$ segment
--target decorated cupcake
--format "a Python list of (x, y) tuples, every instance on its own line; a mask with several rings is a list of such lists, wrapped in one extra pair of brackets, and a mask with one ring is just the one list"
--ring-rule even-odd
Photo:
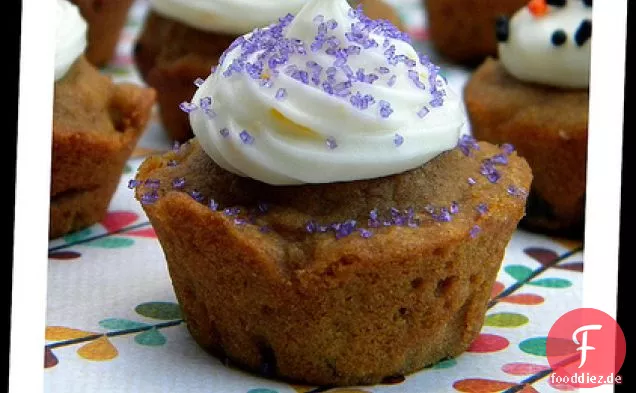
[(474, 66), (479, 65), (487, 56), (497, 57), (497, 41), (493, 31), (493, 26), (500, 17), (508, 17), (529, 1), (527, 0), (422, 0), (426, 14), (427, 26), (431, 42), (438, 53), (442, 54), (447, 59), (453, 62)]
[(55, 62), (55, 84), (54, 89), (49, 238), (55, 238), (91, 225), (101, 220), (105, 214), (111, 198), (118, 184), (123, 168), (146, 124), (155, 98), (155, 90), (127, 84), (116, 85), (89, 62), (84, 55), (87, 25), (76, 6), (66, 0), (57, 0), (57, 20)]
[[(307, 0), (291, 0), (285, 1), (271, 0), (251, 2), (232, 0), (151, 0), (150, 10), (135, 46), (134, 58), (143, 80), (158, 90), (158, 105), (163, 126), (172, 139), (183, 142), (193, 136), (187, 117), (178, 109), (181, 103), (190, 99), (196, 90), (195, 81), (208, 75), (225, 49), (239, 36), (256, 28), (264, 27), (277, 20), (282, 15), (297, 12)], [(393, 20), (397, 19), (391, 8), (379, 0), (362, 0), (361, 4), (376, 16)]]
[(582, 236), (585, 200), (588, 115), (589, 96), (588, 92), (591, 55), (592, 0), (533, 1), (521, 9), (510, 19), (501, 19), (496, 30), (499, 41), (499, 60), (487, 59), (475, 72), (465, 88), (465, 98), (473, 134), (476, 138), (494, 143), (509, 142), (516, 146), (519, 154), (527, 160), (533, 171), (534, 179), (528, 202), (527, 215), (523, 222), (527, 227), (540, 231)]
[(414, 50), (407, 35), (388, 22), (372, 20), (343, 0), (309, 0), (296, 16), (283, 16), (278, 22), (240, 37), (222, 54), (219, 67), (201, 83), (187, 106), (195, 137), (167, 154), (146, 159), (130, 184), (155, 229), (166, 258), (175, 292), (191, 335), (207, 351), (262, 375), (319, 385), (374, 384), (389, 376), (410, 373), (440, 360), (461, 354), (480, 331), (489, 295), (508, 242), (524, 212), (526, 192), (532, 179), (530, 169), (508, 144), (500, 147), (459, 136), (465, 120), (461, 99), (449, 89), (437, 66)]
[(134, 0), (70, 0), (79, 7), (82, 16), (88, 25), (87, 46), (85, 53), (86, 58), (93, 64), (98, 67), (105, 66), (113, 57), (130, 8)]

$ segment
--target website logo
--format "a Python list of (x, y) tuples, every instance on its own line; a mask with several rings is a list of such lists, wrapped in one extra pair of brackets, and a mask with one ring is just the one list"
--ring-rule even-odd
[(555, 322), (549, 332), (546, 344), (546, 352), (549, 363), (553, 371), (551, 377), (553, 382), (563, 383), (578, 388), (588, 388), (608, 384), (622, 383), (622, 378), (617, 374), (624, 361), (626, 348), (624, 335), (621, 328), (613, 318), (603, 311), (591, 308), (581, 308), (567, 312)]

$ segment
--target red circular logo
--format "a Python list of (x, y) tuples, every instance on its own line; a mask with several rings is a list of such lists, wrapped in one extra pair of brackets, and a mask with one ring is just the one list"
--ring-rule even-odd
[(553, 372), (550, 376), (553, 383), (569, 385), (578, 388), (589, 388), (607, 384), (618, 384), (622, 382), (621, 376), (617, 375), (624, 361), (626, 349), (625, 338), (622, 330), (615, 320), (603, 311), (591, 308), (580, 308), (568, 312), (559, 318), (552, 327), (549, 332), (546, 344), (546, 355)]

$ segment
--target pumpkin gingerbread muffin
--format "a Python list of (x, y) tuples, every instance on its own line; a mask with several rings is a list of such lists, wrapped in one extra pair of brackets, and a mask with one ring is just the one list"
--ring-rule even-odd
[(499, 36), (499, 60), (487, 59), (474, 73), (465, 88), (465, 98), (473, 135), (478, 139), (494, 143), (511, 142), (528, 162), (533, 171), (534, 179), (528, 202), (527, 214), (522, 223), (529, 229), (550, 233), (581, 237), (583, 233), (586, 181), (587, 133), (588, 126), (591, 17), (592, 13), (591, 1), (570, 0), (553, 6), (549, 0), (539, 7), (536, 1), (518, 11), (510, 21), (506, 20)]
[[(341, 0), (310, 0), (295, 17), (290, 15), (271, 26), (240, 38), (224, 54), (220, 66), (200, 85), (189, 104), (189, 117), (195, 137), (166, 154), (145, 159), (131, 185), (157, 234), (188, 329), (198, 344), (209, 352), (267, 376), (320, 385), (378, 384), (386, 376), (410, 373), (466, 350), (481, 329), (489, 296), (507, 244), (522, 215), (532, 176), (528, 165), (507, 144), (499, 147), (459, 135), (465, 120), (461, 99), (449, 89), (435, 64), (412, 48), (409, 37), (387, 22), (374, 21)], [(314, 50), (282, 56), (280, 64), (267, 62), (297, 39)], [(254, 65), (238, 69), (231, 65), (242, 63)]]
[[(180, 105), (191, 98), (197, 87), (194, 82), (208, 75), (212, 67), (216, 66), (221, 55), (230, 44), (241, 35), (253, 29), (267, 26), (288, 13), (295, 14), (307, 0), (293, 0), (284, 2), (276, 0), (261, 1), (253, 3), (233, 0), (193, 1), (188, 2), (169, 0), (151, 0), (150, 9), (135, 45), (134, 58), (143, 80), (158, 91), (158, 104), (161, 120), (164, 128), (172, 139), (182, 142), (193, 136), (187, 117), (180, 109)], [(363, 0), (358, 1), (371, 17), (387, 19), (393, 22), (400, 22), (393, 9), (381, 0)], [(202, 15), (212, 15), (206, 19)]]
[(105, 214), (111, 198), (118, 184), (124, 166), (146, 125), (155, 97), (155, 90), (128, 84), (114, 84), (111, 79), (99, 72), (84, 56), (86, 25), (76, 7), (66, 0), (58, 0), (58, 21), (53, 112), (50, 213), (49, 224), (49, 238), (55, 238), (91, 225), (101, 220)]

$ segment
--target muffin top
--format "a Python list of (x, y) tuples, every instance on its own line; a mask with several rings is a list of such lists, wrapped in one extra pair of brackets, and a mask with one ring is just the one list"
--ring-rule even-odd
[(73, 63), (84, 53), (87, 45), (87, 40), (86, 36), (87, 30), (87, 24), (81, 15), (78, 7), (74, 4), (66, 0), (57, 0), (56, 19), (56, 39), (54, 76), (56, 81), (64, 77)]
[(232, 34), (243, 34), (253, 29), (267, 25), (276, 20), (282, 15), (297, 12), (307, 0), (178, 0), (151, 0), (151, 6), (153, 10), (169, 18), (175, 19), (187, 25), (201, 30)]
[(418, 167), (457, 144), (465, 116), (460, 99), (449, 87), (437, 66), (414, 49), (407, 35), (386, 20), (371, 20), (360, 9), (352, 9), (345, 0), (309, 0), (296, 16), (289, 14), (275, 23), (238, 38), (221, 57), (219, 65), (207, 79), (198, 83), (199, 87), (190, 103), (183, 103), (182, 108), (189, 113), (192, 129), (201, 146), (219, 166), (230, 172), (273, 185), (340, 182), (381, 177), (403, 172)]
[(510, 20), (504, 19), (499, 20), (497, 29), (499, 58), (508, 72), (520, 80), (565, 88), (587, 88), (589, 84), (591, 53), (592, 0), (534, 0), (521, 9)]

